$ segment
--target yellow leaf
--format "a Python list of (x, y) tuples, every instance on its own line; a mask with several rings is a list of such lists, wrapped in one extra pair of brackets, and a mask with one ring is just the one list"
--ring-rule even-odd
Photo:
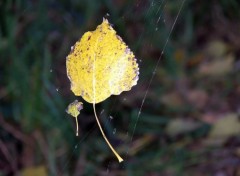
[(78, 102), (76, 99), (74, 102), (69, 105), (66, 111), (66, 112), (74, 117), (75, 117), (76, 121), (76, 129), (77, 127), (76, 132), (76, 136), (78, 136), (78, 122), (77, 117), (80, 113), (80, 112), (83, 108), (82, 102)]
[(236, 135), (239, 135), (240, 131), (240, 122), (237, 114), (231, 113), (233, 114), (228, 114), (224, 117), (218, 120), (213, 126), (212, 130), (210, 132), (209, 137), (214, 138), (225, 138)]
[(212, 56), (212, 57), (217, 59), (225, 55), (228, 49), (228, 48), (227, 44), (222, 41), (218, 40), (216, 40), (211, 42), (207, 45), (206, 50), (208, 54), (208, 55)]
[(208, 63), (207, 63), (200, 65), (199, 70), (199, 72), (198, 70), (200, 76), (209, 76), (216, 77), (225, 75), (233, 71), (234, 63), (234, 57), (231, 53), (224, 58), (225, 59), (214, 60)]
[(75, 100), (73, 103), (69, 104), (68, 108), (67, 108), (66, 112), (76, 118), (80, 113), (80, 110), (84, 109), (83, 108), (82, 102), (78, 102), (78, 100)]
[(207, 139), (204, 142), (205, 145), (210, 146), (216, 146), (223, 145), (230, 137), (235, 136), (239, 136), (240, 132), (240, 122), (237, 113), (230, 113), (223, 116), (223, 117), (219, 119), (214, 123), (210, 132)]
[[(94, 114), (99, 127), (102, 134), (107, 143), (120, 162), (123, 160), (114, 149), (106, 137), (103, 131), (97, 116), (95, 108), (95, 104), (103, 101), (112, 95), (118, 95), (124, 91), (129, 91), (133, 86), (137, 84), (139, 71), (138, 65), (135, 57), (133, 53), (123, 41), (122, 38), (117, 35), (115, 31), (106, 19), (103, 19), (102, 24), (98, 26), (96, 30), (91, 32), (86, 32), (82, 37), (71, 49), (71, 51), (66, 60), (67, 74), (71, 82), (71, 89), (76, 96), (82, 96), (84, 100), (90, 103), (93, 103)], [(77, 117), (76, 111), (73, 111)]]
[(20, 175), (23, 176), (34, 176), (32, 175), (37, 176), (47, 176), (48, 174), (47, 175), (47, 170), (45, 166), (39, 166), (35, 167), (31, 167), (25, 168), (22, 170)]
[(166, 129), (166, 133), (171, 136), (172, 136), (172, 137), (177, 135), (182, 134), (193, 131), (198, 128), (199, 128), (201, 124), (198, 122), (190, 120), (184, 119), (175, 119), (171, 121), (170, 122), (167, 126)]
[(71, 89), (76, 96), (82, 96), (84, 100), (90, 103), (98, 103), (103, 101), (111, 95), (119, 95), (123, 91), (127, 91), (131, 89), (131, 87), (137, 84), (139, 69), (134, 54), (116, 33), (107, 20), (104, 18), (102, 24), (98, 26), (96, 30), (91, 32), (86, 32), (78, 42), (73, 46), (71, 51), (67, 58), (66, 64), (67, 68), (67, 74), (71, 82)]

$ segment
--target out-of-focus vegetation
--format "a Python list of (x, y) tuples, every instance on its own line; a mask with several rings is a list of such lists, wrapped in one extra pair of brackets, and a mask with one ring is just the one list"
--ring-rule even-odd
[[(154, 70), (163, 49), (172, 26), (180, 8), (182, 0), (161, 1), (139, 0), (110, 1), (64, 0), (0, 0), (0, 175), (107, 175), (150, 175), (173, 176), (180, 175), (203, 176), (213, 175), (220, 176), (240, 175), (240, 123), (239, 119), (240, 107), (240, 4), (237, 0), (201, 1), (186, 0), (161, 58), (159, 66)], [(80, 136), (75, 137), (75, 121), (66, 114), (65, 110), (68, 104), (76, 99), (70, 90), (70, 84), (66, 74), (65, 59), (72, 45), (87, 31), (92, 30), (101, 23), (103, 17), (107, 17), (119, 34), (134, 52), (140, 65), (140, 81), (130, 92), (125, 92), (119, 96), (115, 96), (96, 106), (105, 130), (112, 143), (125, 159), (123, 163), (119, 164), (102, 137), (96, 125), (91, 105), (84, 103), (84, 108), (79, 116)], [(139, 117), (139, 110), (147, 89), (148, 93)], [(154, 78), (148, 89), (149, 82), (154, 73)], [(133, 136), (135, 124), (136, 128)]]

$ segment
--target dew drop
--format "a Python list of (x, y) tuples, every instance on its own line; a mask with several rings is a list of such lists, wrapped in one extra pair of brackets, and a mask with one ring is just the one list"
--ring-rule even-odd
[(53, 70), (51, 68), (50, 70), (51, 74)]
[(112, 120), (114, 118), (111, 116), (109, 116), (110, 120)]
[(75, 145), (75, 149), (77, 149), (78, 145)]
[(56, 89), (57, 93), (59, 90), (57, 87)]
[(100, 115), (104, 113), (104, 109), (102, 109), (102, 112), (101, 110)]
[(158, 28), (156, 26), (155, 31), (158, 31)]
[(114, 128), (113, 133), (114, 134), (116, 134), (116, 128)]

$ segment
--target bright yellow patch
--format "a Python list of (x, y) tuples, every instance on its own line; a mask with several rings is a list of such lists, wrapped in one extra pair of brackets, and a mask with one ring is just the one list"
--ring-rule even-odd
[(67, 113), (76, 118), (77, 118), (77, 116), (81, 113), (79, 112), (83, 109), (83, 105), (82, 102), (79, 102), (76, 100), (70, 104), (69, 105), (66, 111)]
[(77, 118), (80, 113), (80, 112), (83, 108), (83, 104), (82, 102), (78, 102), (78, 100), (75, 100), (75, 101), (68, 105), (68, 107), (66, 111), (67, 113), (74, 117), (75, 117), (76, 123), (76, 136), (78, 136), (78, 120)]
[(98, 103), (103, 101), (112, 95), (119, 95), (123, 91), (127, 91), (131, 89), (131, 87), (137, 84), (139, 69), (134, 54), (116, 33), (107, 20), (104, 18), (102, 24), (98, 26), (96, 30), (91, 32), (86, 32), (82, 37), (72, 48), (71, 53), (67, 57), (67, 74), (71, 82), (71, 89), (75, 95), (84, 97), (82, 98), (90, 103)]
[[(111, 145), (103, 131), (96, 113), (95, 104), (103, 101), (112, 95), (119, 95), (121, 92), (130, 90), (132, 86), (137, 85), (139, 70), (134, 54), (116, 33), (107, 20), (104, 18), (102, 24), (98, 26), (96, 30), (91, 32), (86, 32), (78, 42), (71, 48), (71, 52), (67, 57), (66, 65), (67, 69), (67, 74), (71, 82), (71, 89), (76, 96), (81, 96), (88, 102), (93, 104), (94, 114), (100, 130), (107, 143), (120, 162), (124, 161), (123, 160)], [(76, 108), (78, 104), (77, 103), (69, 104), (68, 113), (76, 117), (76, 125), (77, 123), (77, 117), (79, 113)], [(78, 133), (78, 125), (77, 127), (77, 135)]]

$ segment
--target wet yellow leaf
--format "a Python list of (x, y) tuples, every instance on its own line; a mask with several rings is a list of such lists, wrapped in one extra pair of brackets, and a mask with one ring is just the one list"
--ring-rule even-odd
[[(103, 19), (102, 24), (98, 26), (96, 30), (91, 32), (86, 32), (82, 37), (71, 49), (71, 51), (66, 60), (67, 74), (71, 82), (71, 89), (76, 96), (82, 96), (84, 100), (90, 103), (93, 103), (94, 114), (100, 130), (107, 143), (120, 162), (124, 161), (123, 160), (114, 149), (106, 137), (101, 126), (96, 113), (95, 104), (103, 101), (112, 95), (119, 95), (121, 92), (130, 90), (133, 86), (137, 84), (139, 71), (138, 65), (135, 57), (133, 53), (123, 41), (121, 37), (118, 36), (115, 31), (106, 19)], [(75, 105), (70, 105), (69, 113), (77, 117), (78, 113)]]
[(78, 136), (78, 122), (77, 118), (80, 113), (80, 112), (83, 108), (83, 104), (82, 102), (78, 102), (78, 100), (75, 100), (73, 103), (69, 104), (68, 108), (67, 108), (66, 112), (72, 116), (75, 117), (76, 121), (76, 136)]
[(66, 111), (67, 113), (76, 118), (77, 118), (77, 117), (80, 113), (80, 112), (83, 108), (82, 102), (78, 102), (76, 99), (73, 103), (69, 104), (69, 105)]
[(103, 101), (111, 95), (119, 95), (123, 91), (127, 91), (131, 89), (131, 87), (137, 84), (139, 69), (134, 54), (116, 33), (107, 20), (104, 18), (102, 24), (98, 26), (96, 30), (91, 32), (86, 32), (78, 42), (73, 46), (71, 51), (67, 58), (66, 64), (67, 68), (67, 74), (71, 82), (71, 89), (76, 96), (82, 96), (84, 100), (90, 103), (98, 103)]

